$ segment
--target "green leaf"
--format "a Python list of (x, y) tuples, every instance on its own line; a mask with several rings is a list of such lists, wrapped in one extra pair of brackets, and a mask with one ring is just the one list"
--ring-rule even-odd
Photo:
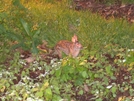
[(56, 77), (60, 77), (61, 75), (61, 69), (57, 69), (59, 70), (56, 70), (55, 75)]
[(46, 89), (45, 92), (45, 97), (47, 101), (50, 101), (52, 98), (52, 92), (50, 87)]
[(111, 66), (108, 66), (105, 68), (107, 73), (109, 74), (113, 71), (111, 71)]
[(20, 0), (13, 0), (13, 5), (16, 6), (20, 9), (26, 10), (24, 9), (26, 9), (20, 2)]
[(125, 101), (132, 101), (132, 99), (130, 98), (125, 98)]
[(96, 73), (94, 76), (96, 78), (100, 77), (98, 76), (100, 75)]
[(103, 101), (102, 98), (99, 98), (94, 101)]
[(81, 89), (78, 93), (79, 95), (83, 95), (84, 91), (82, 90)]
[(115, 86), (111, 88), (112, 93), (115, 94), (117, 89), (117, 87)]
[(61, 101), (62, 98), (58, 95), (56, 94), (54, 94), (52, 100), (53, 101)]
[(0, 34), (6, 33), (6, 29), (5, 28), (1, 23), (0, 28)]
[(15, 49), (23, 46), (23, 43), (19, 43), (14, 45), (13, 45), (11, 49), (14, 50)]
[(14, 34), (16, 33), (9, 31), (11, 32), (7, 32), (5, 33), (8, 38), (19, 41), (23, 41), (24, 40), (22, 36), (18, 34)]
[(24, 71), (22, 71), (21, 76), (25, 76), (26, 74), (26, 72)]
[(38, 37), (39, 33), (40, 35), (40, 30), (37, 30), (33, 35), (34, 38)]
[(65, 81), (66, 82), (68, 78), (68, 74), (65, 74), (61, 76), (61, 81)]
[(83, 71), (82, 74), (83, 77), (86, 78), (88, 77), (88, 75), (86, 71)]
[(30, 36), (30, 32), (29, 27), (27, 22), (26, 22), (22, 19), (20, 19), (22, 25), (24, 29), (28, 36)]
[(32, 45), (32, 53), (38, 53), (38, 50), (35, 42), (33, 42)]
[(10, 87), (10, 83), (6, 83), (6, 86), (7, 88)]
[(43, 91), (38, 91), (40, 92), (36, 92), (35, 96), (38, 97), (42, 97), (43, 95)]
[(75, 85), (82, 85), (83, 83), (83, 81), (84, 79), (78, 76), (78, 78), (76, 78), (75, 83)]
[(55, 90), (56, 94), (60, 94), (60, 89), (58, 85), (56, 87), (54, 84), (54, 92)]

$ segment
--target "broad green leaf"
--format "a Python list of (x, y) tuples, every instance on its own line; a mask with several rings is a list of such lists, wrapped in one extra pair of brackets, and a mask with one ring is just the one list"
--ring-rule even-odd
[(60, 89), (58, 85), (56, 87), (54, 84), (54, 92), (55, 90), (56, 94), (60, 94)]
[(78, 77), (75, 81), (75, 85), (82, 85), (83, 83), (83, 81), (84, 79), (80, 77)]
[(88, 75), (86, 71), (83, 71), (82, 74), (83, 77), (86, 78), (88, 77)]
[(83, 95), (84, 91), (82, 90), (81, 89), (78, 93), (79, 95)]
[(54, 94), (52, 98), (52, 101), (61, 101), (62, 97), (61, 99), (60, 95)]
[(98, 76), (100, 75), (96, 73), (94, 76), (96, 78), (100, 77)]
[(30, 32), (29, 28), (28, 23), (23, 20), (22, 18), (21, 20), (20, 20), (23, 27), (28, 36), (30, 36)]
[[(125, 98), (125, 101), (132, 101), (132, 99), (128, 97), (129, 98)], [(122, 100), (121, 99), (121, 101), (122, 101)]]
[(65, 81), (66, 82), (68, 78), (68, 76), (69, 75), (65, 74), (61, 76), (61, 81)]
[(40, 92), (36, 92), (35, 96), (38, 97), (42, 97), (43, 95), (43, 91), (38, 91)]
[(94, 101), (103, 101), (102, 98), (99, 98)]
[(22, 71), (21, 75), (22, 77), (26, 75), (26, 72), (24, 71)]
[(111, 88), (112, 93), (115, 94), (117, 89), (117, 87), (115, 86)]
[(111, 71), (111, 66), (108, 66), (105, 68), (107, 73), (109, 74), (113, 71)]
[(11, 86), (10, 83), (7, 83), (5, 84), (7, 88)]
[(55, 75), (56, 77), (60, 77), (61, 75), (61, 69), (57, 69), (59, 70), (56, 70)]
[(47, 101), (51, 101), (52, 97), (52, 91), (50, 87), (46, 89), (45, 92), (45, 97)]

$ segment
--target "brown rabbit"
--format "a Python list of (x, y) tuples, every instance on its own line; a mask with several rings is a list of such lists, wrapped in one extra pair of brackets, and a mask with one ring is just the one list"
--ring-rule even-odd
[(59, 58), (63, 57), (62, 56), (62, 52), (63, 52), (67, 55), (71, 55), (73, 58), (77, 57), (79, 53), (82, 48), (82, 46), (78, 41), (78, 39), (76, 35), (75, 34), (72, 38), (72, 42), (67, 40), (62, 40), (57, 43), (55, 47), (55, 53), (58, 54)]

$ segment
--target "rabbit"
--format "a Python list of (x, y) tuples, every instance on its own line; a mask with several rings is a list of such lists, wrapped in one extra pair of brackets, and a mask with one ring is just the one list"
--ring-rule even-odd
[(59, 58), (62, 58), (62, 53), (63, 51), (66, 55), (70, 55), (74, 58), (78, 56), (81, 49), (82, 49), (82, 45), (78, 42), (78, 39), (76, 35), (75, 34), (72, 38), (72, 42), (67, 40), (62, 40), (57, 43), (54, 49), (56, 54), (57, 54)]

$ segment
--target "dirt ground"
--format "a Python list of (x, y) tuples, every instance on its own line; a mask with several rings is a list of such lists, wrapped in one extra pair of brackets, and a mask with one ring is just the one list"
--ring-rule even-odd
[(94, 13), (98, 13), (104, 17), (104, 18), (109, 19), (110, 17), (115, 18), (124, 18), (130, 22), (130, 23), (134, 23), (134, 4), (123, 4), (120, 2), (114, 2), (116, 3), (112, 5), (108, 5), (104, 4), (104, 2), (103, 1), (105, 0), (98, 0), (99, 1), (101, 2), (96, 2), (97, 0), (78, 0), (74, 0), (73, 6), (75, 7), (75, 10), (88, 10)]

